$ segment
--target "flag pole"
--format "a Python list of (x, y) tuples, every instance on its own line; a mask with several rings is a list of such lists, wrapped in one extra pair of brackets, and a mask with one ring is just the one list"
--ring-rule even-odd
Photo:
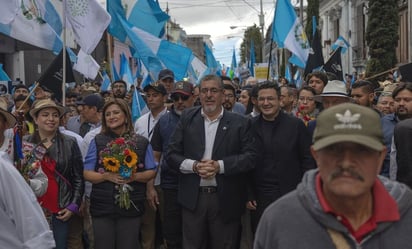
[(66, 87), (66, 55), (66, 23), (66, 0), (63, 0), (63, 11), (62, 15), (63, 23), (63, 61), (62, 66), (63, 64), (62, 81), (62, 105), (65, 106)]
[(17, 113), (21, 111), (25, 104), (32, 95), (39, 85), (39, 82), (36, 81), (33, 87), (30, 92), (26, 97), (23, 102), (20, 106), (16, 111)]
[(389, 73), (395, 70), (398, 70), (399, 68), (400, 67), (396, 67), (389, 69), (380, 73), (376, 74), (364, 79), (365, 80), (369, 80), (383, 75), (387, 73)]
[(273, 45), (273, 41), (271, 40), (269, 55), (268, 64), (267, 79), (265, 80), (269, 80), (271, 65), (272, 57)]
[(107, 58), (108, 64), (110, 68), (111, 73), (110, 77), (113, 83), (114, 79), (114, 72), (112, 72), (113, 68), (111, 67), (112, 65), (112, 38), (107, 29), (106, 28), (107, 45)]

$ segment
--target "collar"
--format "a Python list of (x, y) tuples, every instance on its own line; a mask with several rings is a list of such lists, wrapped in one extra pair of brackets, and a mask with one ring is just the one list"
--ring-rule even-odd
[(154, 120), (157, 120), (158, 119), (168, 111), (167, 107), (163, 107), (165, 108), (160, 112), (158, 113), (156, 117), (155, 118), (150, 110), (149, 114), (150, 112), (149, 116), (150, 115), (149, 117)]
[(327, 201), (323, 194), (322, 187), (322, 183), (319, 172), (316, 177), (316, 193), (323, 211), (326, 213), (329, 213), (335, 216), (350, 232), (356, 239), (359, 243), (367, 234), (376, 229), (377, 225), (381, 222), (385, 222), (398, 221), (400, 218), (400, 216), (397, 203), (385, 188), (383, 184), (377, 178), (373, 186), (373, 212), (371, 217), (355, 231), (345, 216), (337, 213), (332, 208)]
[(217, 116), (215, 120), (210, 120), (209, 118), (204, 112), (203, 108), (201, 108), (201, 114), (204, 119), (210, 121), (210, 122), (219, 121), (223, 116), (224, 112), (224, 108), (222, 106), (220, 114)]

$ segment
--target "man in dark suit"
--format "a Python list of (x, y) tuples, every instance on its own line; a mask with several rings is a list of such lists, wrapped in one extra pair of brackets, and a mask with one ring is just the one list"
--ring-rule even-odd
[(189, 109), (184, 111), (174, 133), (171, 138), (167, 155), (169, 166), (180, 172), (178, 191), (178, 199), (183, 208), (182, 212), (183, 228), (183, 247), (193, 249), (218, 248), (238, 248), (239, 239), (240, 217), (244, 210), (247, 197), (247, 172), (253, 169), (257, 153), (255, 143), (250, 131), (250, 120), (245, 117), (224, 110), (222, 104), (224, 97), (222, 80), (218, 76), (208, 75), (201, 80), (200, 89), (200, 97), (202, 106)]

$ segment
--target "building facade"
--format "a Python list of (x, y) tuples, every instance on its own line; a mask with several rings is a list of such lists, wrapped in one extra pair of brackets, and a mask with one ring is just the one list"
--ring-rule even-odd
[[(343, 72), (348, 73), (355, 71), (359, 73), (365, 72), (366, 68), (366, 63), (368, 59), (368, 46), (365, 38), (368, 19), (369, 0), (319, 0), (320, 8), (319, 7), (320, 25), (322, 31), (323, 53), (326, 61), (332, 51), (331, 47), (338, 37), (342, 36), (349, 42), (351, 47), (342, 56), (342, 62)], [(412, 56), (412, 43), (410, 25), (412, 23), (411, 14), (411, 10), (412, 0), (399, 0), (399, 38), (397, 50), (397, 56), (399, 65), (411, 62)]]

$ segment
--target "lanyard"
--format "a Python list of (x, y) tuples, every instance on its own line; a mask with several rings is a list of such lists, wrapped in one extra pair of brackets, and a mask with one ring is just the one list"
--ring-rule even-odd
[(151, 116), (151, 114), (149, 114), (148, 121), (147, 132), (148, 130), (148, 138), (149, 140), (153, 132), (153, 127), (151, 130), (150, 128), (151, 124), (150, 126), (151, 123), (150, 122)]

